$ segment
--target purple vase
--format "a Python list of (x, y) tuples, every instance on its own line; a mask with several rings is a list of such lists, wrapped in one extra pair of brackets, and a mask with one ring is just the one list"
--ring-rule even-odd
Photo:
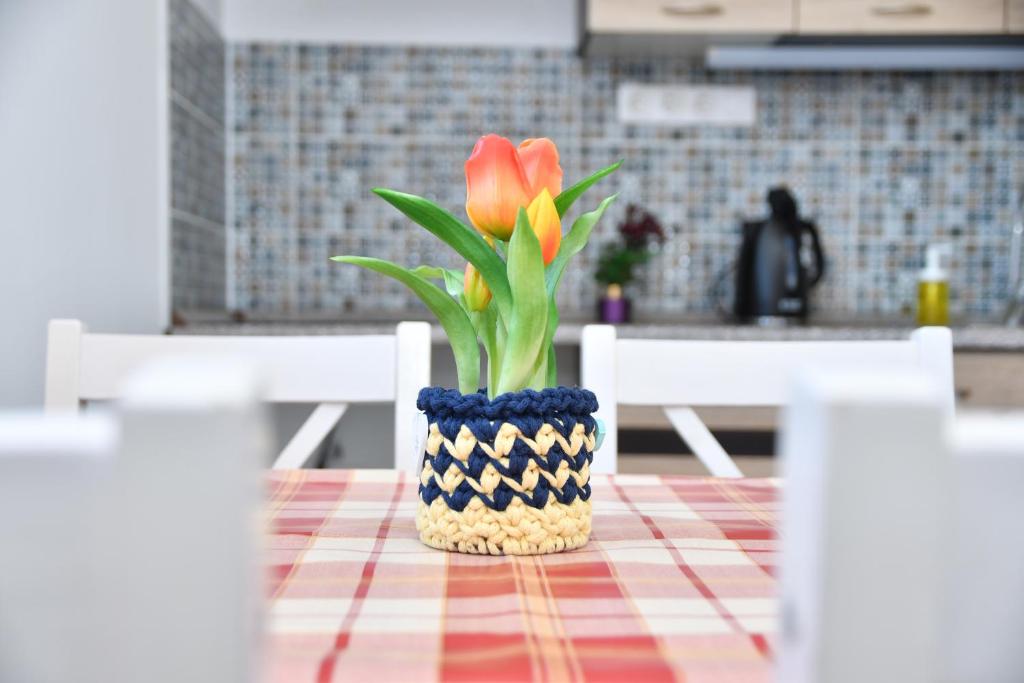
[(630, 319), (630, 301), (623, 297), (612, 298), (608, 297), (602, 297), (599, 302), (598, 313), (600, 319), (602, 323), (613, 324), (627, 323)]

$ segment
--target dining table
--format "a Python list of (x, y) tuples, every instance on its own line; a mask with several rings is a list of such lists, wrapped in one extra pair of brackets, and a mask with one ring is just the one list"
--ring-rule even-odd
[(770, 681), (777, 637), (778, 480), (623, 474), (592, 476), (593, 529), (588, 545), (572, 551), (538, 556), (492, 556), (444, 552), (421, 544), (414, 524), (419, 484), (414, 474), (393, 470), (278, 470), (268, 473), (266, 569), (269, 575), (264, 668), (268, 682), (390, 681), (689, 681)]

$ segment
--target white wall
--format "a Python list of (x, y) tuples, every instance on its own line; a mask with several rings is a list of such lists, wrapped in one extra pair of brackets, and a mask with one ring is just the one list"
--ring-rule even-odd
[(577, 44), (577, 0), (517, 0), (502, 2), (490, 0), (223, 0), (222, 29), (228, 41), (306, 42), (325, 43), (502, 46), (542, 46), (570, 48)]
[(223, 4), (223, 0), (190, 0), (193, 4), (202, 11), (216, 28), (222, 32)]
[(158, 332), (168, 319), (166, 4), (161, 0), (1, 0), (0, 5), (0, 329), (0, 405), (32, 405), (42, 400), (46, 321), (53, 317), (77, 317), (95, 331)]

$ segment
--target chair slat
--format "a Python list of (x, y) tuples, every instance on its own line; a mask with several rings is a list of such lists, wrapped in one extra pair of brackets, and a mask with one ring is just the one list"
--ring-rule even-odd
[(117, 398), (122, 380), (152, 359), (169, 355), (196, 356), (229, 356), (255, 361), (265, 374), (264, 399), (270, 402), (387, 402), (395, 400), (395, 337), (390, 335), (331, 337), (253, 336), (249, 337), (125, 335), (87, 334), (82, 337), (79, 392), (81, 400), (100, 400)]
[(757, 342), (640, 340), (622, 339), (617, 342), (616, 355), (618, 366), (618, 401), (623, 404), (660, 406), (667, 405), (708, 406), (777, 406), (787, 403), (790, 378), (796, 369), (806, 366), (822, 366), (847, 368), (912, 367), (917, 365), (916, 346), (908, 341)]

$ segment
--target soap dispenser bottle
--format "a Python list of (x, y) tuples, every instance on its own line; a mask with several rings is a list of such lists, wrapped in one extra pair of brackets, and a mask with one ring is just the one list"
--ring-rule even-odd
[(943, 257), (951, 257), (951, 246), (947, 244), (929, 244), (926, 249), (925, 266), (918, 274), (918, 296), (917, 323), (921, 326), (947, 326), (949, 322), (949, 292), (948, 271), (944, 266)]

